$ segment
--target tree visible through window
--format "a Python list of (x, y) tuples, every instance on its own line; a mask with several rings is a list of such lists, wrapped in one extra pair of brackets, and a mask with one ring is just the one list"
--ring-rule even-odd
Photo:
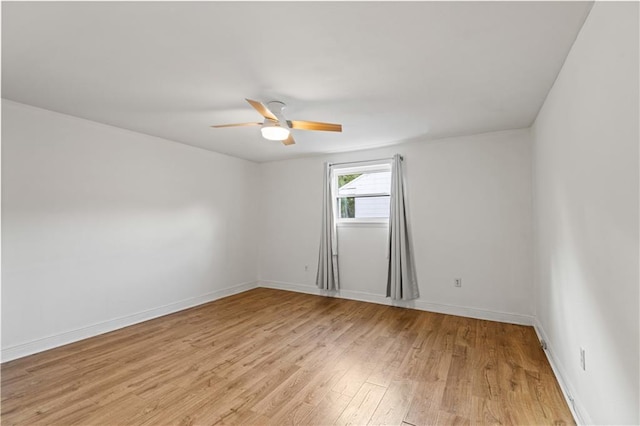
[[(340, 198), (339, 201), (340, 218), (355, 218), (355, 197), (349, 197), (345, 198)], [(346, 175), (338, 175), (338, 186), (339, 190), (345, 185), (349, 183), (363, 174), (348, 174)]]

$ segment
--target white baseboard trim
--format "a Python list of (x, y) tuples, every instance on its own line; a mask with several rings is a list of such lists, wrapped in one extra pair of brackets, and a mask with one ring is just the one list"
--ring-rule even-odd
[(247, 282), (223, 289), (151, 309), (106, 321), (78, 329), (43, 338), (6, 348), (2, 348), (0, 355), (1, 362), (5, 362), (92, 337), (132, 325), (166, 315), (239, 293), (253, 289), (258, 286), (258, 282)]
[(554, 354), (551, 342), (540, 322), (536, 319), (534, 323), (534, 328), (539, 340), (543, 340), (546, 344), (545, 354), (562, 391), (565, 399), (577, 424), (580, 425), (589, 425), (594, 424), (592, 420), (584, 406), (580, 401), (573, 387), (568, 380), (566, 375), (560, 364)]
[(382, 295), (365, 292), (346, 290), (341, 290), (333, 292), (329, 292), (321, 290), (314, 286), (276, 281), (259, 281), (259, 287), (293, 291), (303, 293), (327, 296), (374, 303), (385, 305), (395, 306), (426, 311), (494, 321), (530, 326), (534, 324), (534, 317), (528, 315), (500, 312), (452, 305), (433, 303), (419, 300), (409, 301), (394, 301)]

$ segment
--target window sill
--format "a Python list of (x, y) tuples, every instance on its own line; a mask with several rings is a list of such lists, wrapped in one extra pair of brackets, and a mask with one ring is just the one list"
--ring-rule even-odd
[(382, 221), (351, 221), (337, 222), (336, 225), (338, 228), (347, 227), (354, 227), (377, 228), (387, 228), (389, 224), (387, 219)]

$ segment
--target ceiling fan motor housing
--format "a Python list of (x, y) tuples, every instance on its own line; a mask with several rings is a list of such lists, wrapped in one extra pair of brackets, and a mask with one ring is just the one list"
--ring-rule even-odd
[(283, 111), (286, 106), (283, 102), (275, 101), (267, 102), (267, 106), (269, 110), (277, 120), (277, 122), (266, 116), (261, 131), (263, 137), (269, 140), (276, 140), (281, 141), (287, 139), (290, 133), (290, 127), (283, 115)]
[[(282, 127), (289, 128), (290, 127), (287, 121), (284, 117), (284, 110), (286, 106), (283, 102), (277, 101), (271, 101), (267, 103), (269, 109), (277, 119), (279, 123)], [(265, 126), (267, 121), (271, 121), (269, 119), (265, 119)]]

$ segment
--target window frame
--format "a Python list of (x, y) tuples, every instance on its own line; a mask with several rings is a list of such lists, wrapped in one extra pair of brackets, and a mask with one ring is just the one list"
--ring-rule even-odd
[[(351, 225), (387, 225), (390, 217), (347, 218), (340, 218), (339, 201), (342, 198), (350, 198), (343, 196), (338, 196), (338, 176), (352, 174), (359, 174), (381, 172), (391, 172), (392, 166), (391, 161), (386, 160), (368, 163), (361, 165), (356, 165), (348, 163), (333, 167), (331, 179), (333, 204), (333, 209), (336, 225), (340, 226)], [(353, 198), (361, 198), (391, 196), (391, 187), (388, 193), (372, 193), (358, 196)]]

